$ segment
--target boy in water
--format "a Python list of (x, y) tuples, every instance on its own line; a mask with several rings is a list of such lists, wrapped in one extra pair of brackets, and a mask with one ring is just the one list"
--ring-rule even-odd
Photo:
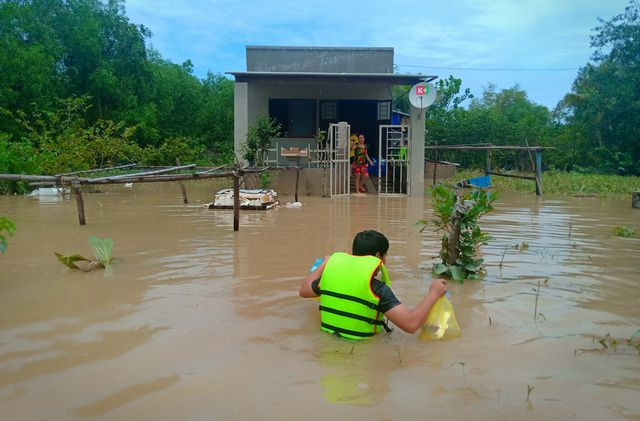
[(414, 333), (423, 326), (434, 304), (446, 291), (446, 281), (436, 278), (432, 283), (427, 294), (415, 308), (409, 309), (397, 299), (389, 286), (390, 282), (384, 265), (389, 245), (388, 239), (378, 231), (369, 230), (358, 233), (353, 240), (352, 255), (338, 252), (324, 258), (323, 263), (303, 280), (299, 292), (300, 297), (308, 298), (320, 296), (321, 329), (349, 339), (365, 339), (384, 329), (390, 331), (384, 320), (383, 315), (405, 332)]

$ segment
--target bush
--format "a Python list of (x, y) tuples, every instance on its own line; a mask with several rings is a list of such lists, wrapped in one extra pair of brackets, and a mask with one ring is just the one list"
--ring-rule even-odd
[(156, 148), (152, 146), (147, 146), (143, 151), (142, 156), (140, 161), (146, 165), (175, 165), (178, 157), (182, 164), (201, 163), (206, 163), (205, 156), (205, 147), (199, 144), (194, 139), (186, 137), (176, 137), (165, 141), (160, 147)]

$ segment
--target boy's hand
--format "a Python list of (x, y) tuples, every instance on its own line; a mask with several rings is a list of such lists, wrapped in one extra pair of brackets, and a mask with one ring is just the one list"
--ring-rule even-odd
[(433, 294), (438, 297), (440, 297), (446, 293), (447, 291), (446, 281), (443, 279), (437, 278), (439, 279), (434, 279), (429, 289), (429, 293)]

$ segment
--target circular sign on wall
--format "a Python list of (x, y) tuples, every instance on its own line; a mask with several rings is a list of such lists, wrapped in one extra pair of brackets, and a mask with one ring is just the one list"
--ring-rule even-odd
[(417, 108), (422, 109), (426, 108), (434, 103), (436, 98), (436, 90), (433, 84), (424, 82), (420, 82), (420, 83), (413, 85), (409, 94), (409, 100), (412, 105)]

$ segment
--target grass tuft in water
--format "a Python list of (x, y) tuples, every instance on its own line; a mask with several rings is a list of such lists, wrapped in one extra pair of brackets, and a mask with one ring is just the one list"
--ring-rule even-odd
[(614, 227), (613, 231), (616, 236), (625, 237), (630, 237), (635, 235), (636, 233), (634, 229), (628, 227), (622, 226), (617, 226), (615, 227)]

